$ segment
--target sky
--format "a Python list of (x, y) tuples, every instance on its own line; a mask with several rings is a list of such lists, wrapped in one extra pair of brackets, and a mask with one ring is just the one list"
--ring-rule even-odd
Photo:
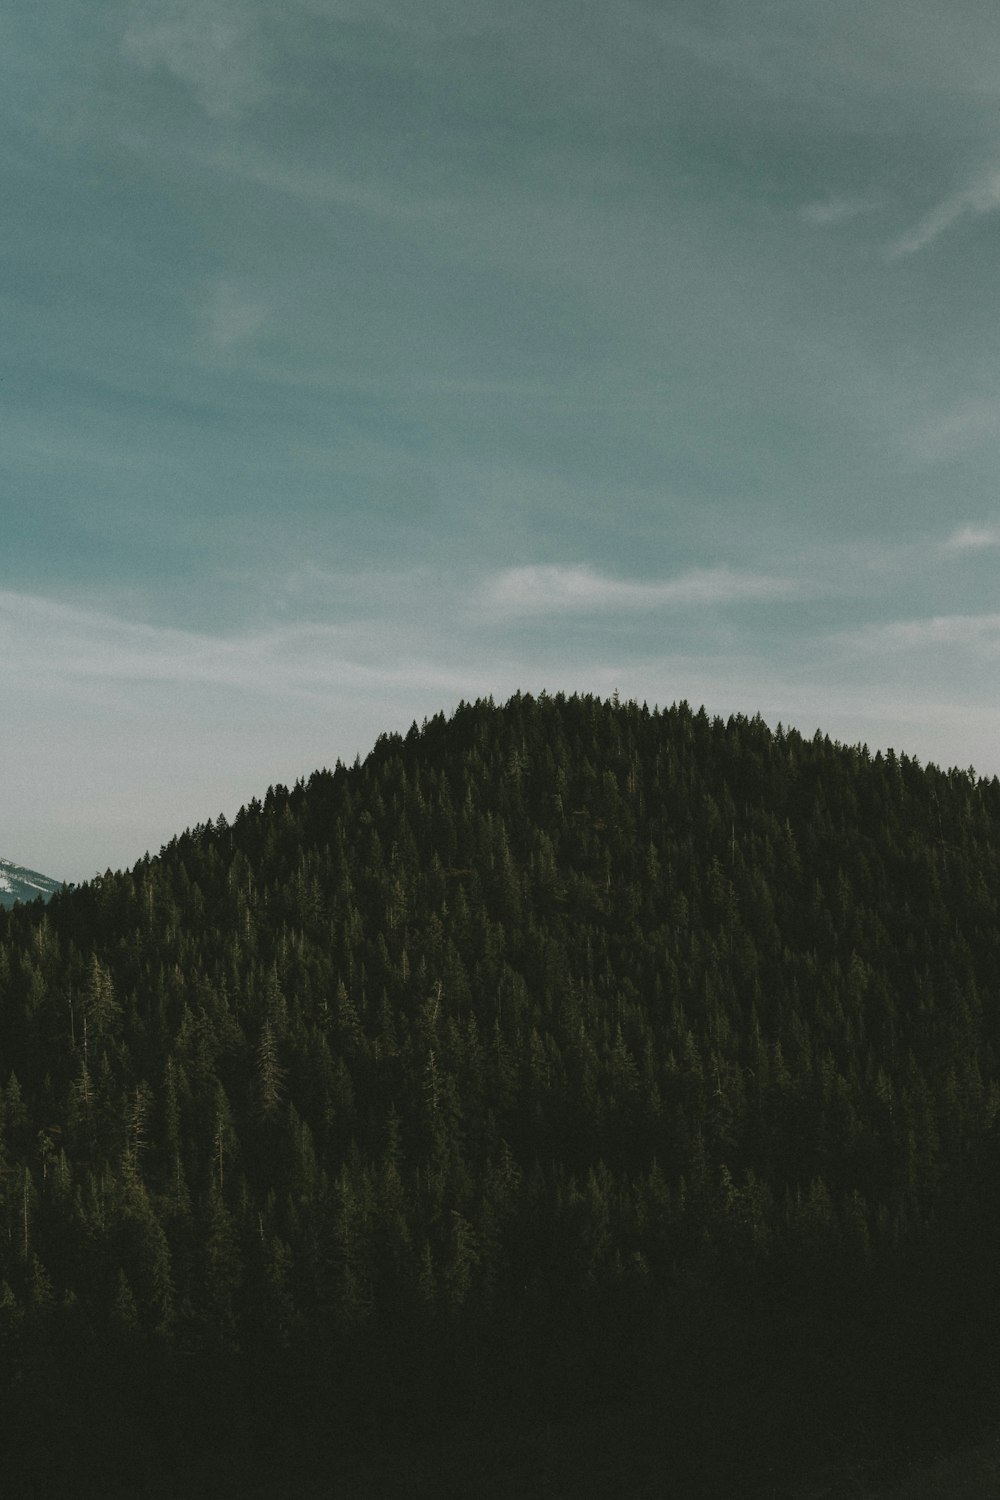
[(503, 0), (11, 0), (0, 23), (0, 329), (0, 854), (67, 881), (130, 865), (183, 829), (370, 748), (377, 736), (482, 695), (574, 690), (752, 716), (991, 775), (1000, 772), (1000, 10), (992, 0)]

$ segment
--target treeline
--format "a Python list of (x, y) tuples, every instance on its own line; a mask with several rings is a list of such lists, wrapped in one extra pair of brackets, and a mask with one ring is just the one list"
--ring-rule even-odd
[[(104, 1464), (121, 1428), (171, 1444), (178, 1411), (201, 1442), (274, 1444), (291, 1429), (330, 1446), (415, 1440), (441, 1420), (566, 1411), (656, 1389), (673, 1407), (766, 1377), (753, 1409), (762, 1475), (811, 1382), (835, 1427), (868, 1401), (891, 1423), (961, 1423), (988, 1382), (995, 1323), (996, 1124), (1000, 1101), (1000, 784), (735, 718), (577, 697), (517, 696), (501, 708), (481, 701), (379, 741), (365, 763), (323, 772), (178, 837), (156, 858), (0, 917), (0, 1356), (23, 1444), (52, 1424)], [(700, 1473), (712, 1440), (689, 1429), (664, 1436), (663, 1462)]]

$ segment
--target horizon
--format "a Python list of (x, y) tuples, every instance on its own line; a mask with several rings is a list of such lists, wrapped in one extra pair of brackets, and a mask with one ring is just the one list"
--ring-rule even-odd
[[(159, 858), (174, 839), (185, 836), (201, 826), (217, 824), (221, 820), (230, 825), (254, 802), (261, 803), (272, 790), (287, 791), (298, 785), (307, 785), (314, 776), (361, 768), (383, 738), (394, 736), (403, 740), (414, 727), (421, 732), (436, 715), (428, 715), (419, 723), (414, 719), (409, 726), (396, 730), (381, 731), (363, 753), (359, 751), (350, 762), (340, 757), (330, 764), (318, 765), (294, 778), (269, 784), (248, 796), (234, 809), (216, 811), (188, 821), (178, 828), (155, 849), (147, 849), (131, 860), (77, 877), (57, 877), (0, 854), (0, 866), (12, 867), (24, 874), (62, 880), (65, 886), (74, 887), (105, 876), (133, 869), (145, 860)], [(859, 753), (876, 761), (882, 757), (895, 755), (913, 762), (922, 770), (936, 769), (946, 774), (973, 775), (982, 782), (997, 781), (997, 775), (984, 775), (975, 766), (945, 765), (910, 754), (898, 746), (872, 747), (862, 741), (847, 741), (826, 733), (820, 725), (811, 734), (794, 725), (781, 722), (770, 724), (762, 716), (735, 711), (729, 715), (715, 715), (703, 703), (696, 705), (683, 699), (664, 704), (623, 697), (616, 691), (606, 695), (548, 693), (545, 688), (527, 697), (597, 697), (598, 701), (618, 707), (639, 707), (653, 714), (666, 715), (686, 706), (695, 717), (703, 713), (712, 721), (726, 722), (730, 718), (760, 719), (773, 737), (797, 735), (806, 743), (822, 735), (838, 750)], [(449, 724), (463, 704), (470, 706), (479, 701), (493, 701), (492, 695), (484, 695), (478, 700), (461, 700), (449, 710), (438, 710)], [(504, 709), (522, 690), (518, 690), (510, 697), (494, 704), (498, 710)]]
[(576, 690), (751, 716), (990, 777), (999, 772), (1000, 361), (989, 317), (998, 259), (1000, 14), (964, 0), (944, 12), (926, 0), (838, 0), (813, 15), (789, 0), (658, 7), (647, 0), (551, 7), (431, 0), (416, 13), (398, 0), (163, 0), (31, 7), (17, 0), (8, 22), (2, 179), (9, 229), (0, 276), (9, 333), (0, 356), (7, 496), (0, 587), (0, 680), (8, 731), (3, 857), (68, 881), (131, 865), (190, 825), (371, 747), (377, 737), (482, 695)]

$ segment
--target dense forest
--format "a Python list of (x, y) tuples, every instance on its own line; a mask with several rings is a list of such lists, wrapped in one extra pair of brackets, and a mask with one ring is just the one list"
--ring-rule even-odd
[(324, 1494), (783, 1495), (815, 1463), (888, 1464), (944, 1446), (999, 1414), (1000, 1264), (1000, 783), (739, 718), (581, 697), (518, 695), (501, 707), (484, 700), (380, 740), (365, 761), (324, 771), (187, 832), (133, 868), (0, 914), (0, 1403), (6, 1473), (20, 1473), (18, 1494), (225, 1494), (311, 1495), (312, 1475), (326, 1473)]

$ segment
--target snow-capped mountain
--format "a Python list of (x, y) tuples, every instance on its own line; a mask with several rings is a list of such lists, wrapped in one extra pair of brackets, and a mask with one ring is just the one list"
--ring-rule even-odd
[(32, 870), (17, 865), (8, 860), (0, 858), (0, 907), (12, 907), (16, 901), (29, 902), (40, 896), (47, 898), (62, 888), (63, 883)]

